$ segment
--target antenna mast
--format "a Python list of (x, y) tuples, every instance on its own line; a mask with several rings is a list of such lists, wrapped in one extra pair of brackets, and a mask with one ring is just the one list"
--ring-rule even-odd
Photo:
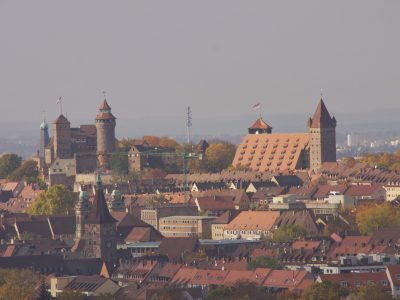
[(188, 147), (190, 144), (190, 138), (192, 122), (191, 123), (192, 119), (191, 109), (189, 105), (186, 109), (186, 121), (187, 137), (187, 141)]

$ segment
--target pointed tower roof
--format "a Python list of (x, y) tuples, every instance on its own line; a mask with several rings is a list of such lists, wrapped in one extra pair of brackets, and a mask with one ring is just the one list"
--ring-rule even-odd
[(106, 99), (104, 99), (99, 109), (102, 110), (111, 110), (111, 108), (108, 103)]
[(106, 99), (105, 98), (99, 108), (99, 112), (96, 116), (95, 120), (114, 120), (116, 119), (112, 113), (111, 112), (111, 108), (108, 103)]
[(70, 123), (66, 117), (62, 114), (54, 121), (54, 124), (70, 124)]
[(272, 127), (269, 125), (261, 118), (261, 117), (257, 119), (248, 129), (249, 134), (260, 134), (265, 133), (269, 134), (272, 133)]
[(309, 123), (309, 127), (312, 128), (325, 128), (336, 127), (336, 119), (333, 117), (331, 117), (324, 103), (322, 97), (319, 102), (315, 112), (312, 118), (310, 118)]
[(111, 216), (107, 206), (103, 188), (100, 174), (98, 174), (96, 181), (96, 191), (92, 207), (88, 215), (87, 224), (97, 224), (114, 223), (118, 222)]
[(40, 129), (43, 130), (47, 130), (48, 129), (48, 125), (44, 119), (43, 121), (40, 125)]
[(265, 122), (262, 118), (258, 118), (253, 124), (253, 125), (248, 128), (250, 129), (272, 129), (272, 127)]

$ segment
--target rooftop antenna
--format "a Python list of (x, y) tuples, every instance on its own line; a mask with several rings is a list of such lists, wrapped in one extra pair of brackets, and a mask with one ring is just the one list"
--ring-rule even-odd
[(57, 101), (57, 104), (59, 104), (60, 111), (60, 115), (62, 115), (62, 100), (63, 100), (62, 96), (60, 96)]
[(321, 87), (320, 92), (321, 99), (323, 99), (323, 89)]
[(186, 121), (187, 137), (187, 144), (190, 145), (190, 138), (192, 122), (191, 123), (192, 119), (191, 109), (189, 105), (186, 109)]
[(105, 100), (107, 97), (107, 92), (105, 91), (102, 92), (103, 94)]

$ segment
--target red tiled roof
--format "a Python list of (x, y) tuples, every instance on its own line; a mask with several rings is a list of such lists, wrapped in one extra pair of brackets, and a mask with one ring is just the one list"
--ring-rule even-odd
[(248, 128), (250, 129), (272, 129), (272, 127), (265, 122), (262, 118), (258, 118), (260, 119), (257, 119), (253, 125)]
[[(349, 273), (333, 274), (321, 274), (320, 276), (321, 280), (331, 281), (337, 283), (341, 285), (346, 284), (346, 287), (351, 290), (356, 289), (361, 285), (369, 284), (373, 282), (377, 284), (384, 291), (390, 291), (391, 289), (387, 276), (386, 272), (382, 271), (383, 272), (365, 272), (357, 273), (353, 272)], [(387, 283), (383, 284), (384, 280)]]
[(282, 133), (280, 134), (248, 134), (243, 140), (237, 149), (233, 162), (233, 166), (244, 166), (248, 167), (254, 171), (272, 172), (275, 171), (291, 171), (302, 167), (302, 158), (304, 151), (309, 149), (309, 133)]
[(67, 118), (63, 115), (61, 114), (54, 122), (54, 124), (70, 124), (70, 123)]
[(102, 110), (111, 110), (111, 108), (106, 100), (107, 99), (104, 99), (99, 109)]

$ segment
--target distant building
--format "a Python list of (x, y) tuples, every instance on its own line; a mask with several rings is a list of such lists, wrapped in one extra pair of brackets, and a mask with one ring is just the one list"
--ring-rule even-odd
[(129, 170), (132, 172), (139, 172), (146, 168), (155, 168), (164, 169), (166, 166), (171, 165), (176, 162), (176, 158), (175, 149), (171, 148), (161, 147), (155, 147), (145, 144), (139, 145), (133, 145), (129, 151), (128, 156)]
[(206, 216), (171, 216), (169, 217), (161, 218), (159, 222), (160, 223), (159, 228), (160, 233), (165, 237), (193, 237), (206, 238), (204, 235), (210, 235), (207, 238), (211, 238), (211, 223), (217, 218)]
[(336, 161), (336, 140), (335, 135), (336, 119), (330, 116), (321, 98), (313, 117), (308, 120), (309, 133), (272, 133), (272, 128), (260, 117), (248, 130), (248, 134), (244, 139), (237, 149), (233, 162), (233, 166), (249, 168), (254, 171), (265, 172), (277, 172), (290, 171), (309, 168), (316, 171), (320, 168), (322, 163)]

